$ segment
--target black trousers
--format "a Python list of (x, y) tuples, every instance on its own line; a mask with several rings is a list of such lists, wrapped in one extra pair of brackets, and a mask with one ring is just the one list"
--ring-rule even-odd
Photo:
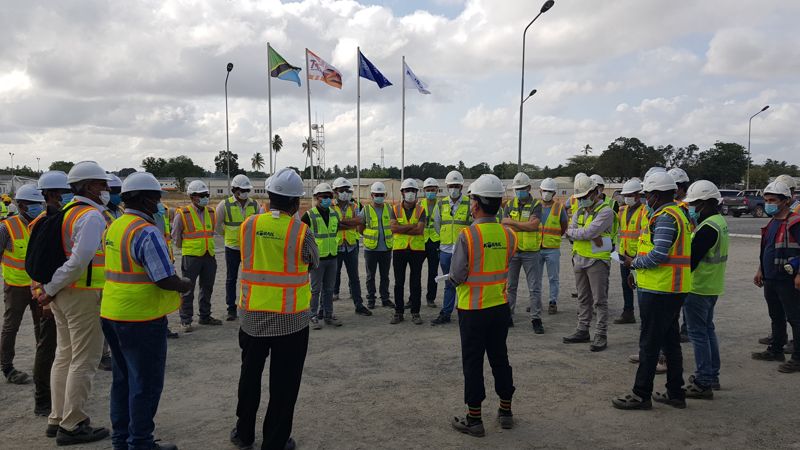
[(484, 355), (488, 357), (495, 383), (495, 391), (502, 400), (511, 400), (514, 392), (512, 368), (509, 363), (506, 341), (508, 333), (508, 325), (511, 317), (509, 304), (497, 306), (480, 310), (458, 310), (460, 335), (461, 339), (463, 372), (465, 380), (464, 391), (464, 400), (467, 405), (477, 406), (486, 398), (483, 367)]
[(52, 313), (41, 314), (40, 328), (37, 342), (34, 361), (33, 376), (35, 387), (34, 397), (36, 409), (51, 409), (50, 375), (55, 355), (57, 341), (55, 320)]
[(680, 342), (679, 319), (680, 313), (686, 294), (658, 294), (650, 292), (638, 291), (640, 326), (639, 352), (640, 362), (637, 370), (633, 392), (644, 399), (650, 398), (652, 394), (655, 375), (660, 351), (663, 350), (667, 364), (667, 376), (666, 389), (671, 399), (685, 399), (685, 394), (682, 388), (684, 383), (683, 376), (683, 362)]
[(261, 380), (267, 357), (271, 355), (271, 361), (269, 371), (269, 402), (263, 425), (263, 435), (262, 450), (282, 450), (291, 434), (295, 404), (298, 396), (309, 339), (309, 328), (288, 335), (271, 337), (253, 337), (239, 329), (239, 343), (242, 350), (242, 363), (238, 390), (237, 419), (237, 432), (243, 442), (249, 444), (255, 441), (255, 424), (261, 397)]
[(439, 262), (439, 253), (440, 243), (428, 240), (425, 244), (425, 258), (427, 261), (427, 286), (426, 299), (429, 304), (435, 300), (438, 288), (438, 285), (434, 279), (438, 276)]
[(787, 321), (792, 329), (794, 344), (792, 359), (800, 361), (800, 291), (794, 288), (793, 280), (764, 280), (764, 294), (771, 322), (773, 338), (769, 350), (779, 354), (788, 340), (786, 326)]
[(409, 279), (410, 290), (409, 301), (412, 314), (419, 314), (421, 305), (421, 281), (422, 267), (425, 257), (425, 251), (397, 250), (393, 252), (393, 265), (395, 281), (394, 287), (395, 307), (396, 313), (403, 314), (405, 309), (404, 289), (406, 278), (406, 267), (410, 266), (410, 281)]
[(366, 250), (364, 254), (366, 269), (366, 279), (367, 297), (368, 303), (374, 304), (376, 300), (376, 273), (379, 269), (379, 276), (380, 280), (379, 289), (380, 299), (384, 302), (390, 300), (389, 291), (389, 271), (391, 264), (392, 254), (392, 250), (382, 251), (372, 251)]

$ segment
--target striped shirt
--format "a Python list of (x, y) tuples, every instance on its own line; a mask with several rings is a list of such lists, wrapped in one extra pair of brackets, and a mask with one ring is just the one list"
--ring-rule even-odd
[(169, 252), (162, 232), (156, 227), (153, 217), (134, 209), (127, 208), (124, 213), (135, 215), (147, 221), (150, 225), (135, 234), (132, 243), (133, 250), (132, 255), (134, 262), (142, 266), (150, 279), (154, 282), (158, 282), (176, 274), (175, 269), (169, 257)]
[[(651, 252), (645, 255), (637, 256), (633, 261), (632, 268), (637, 269), (645, 269), (654, 268), (668, 260), (670, 249), (676, 240), (678, 232), (678, 225), (673, 217), (669, 214), (661, 214), (655, 221), (651, 228), (651, 236), (654, 247)], [(666, 207), (676, 205), (673, 201), (662, 206), (652, 214), (655, 215)]]

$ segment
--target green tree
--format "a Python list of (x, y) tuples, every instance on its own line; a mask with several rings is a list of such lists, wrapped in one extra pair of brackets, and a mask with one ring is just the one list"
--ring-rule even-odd
[(74, 164), (73, 162), (68, 161), (64, 161), (58, 160), (60, 161), (55, 161), (49, 165), (49, 170), (58, 170), (67, 173), (70, 171)]
[(657, 165), (664, 165), (665, 159), (663, 153), (645, 144), (636, 138), (620, 137), (611, 143), (597, 159), (592, 171), (601, 175), (605, 178), (619, 181), (635, 177), (642, 177), (649, 167)]
[(563, 170), (563, 175), (568, 176), (573, 176), (579, 172), (583, 172), (587, 174), (590, 174), (595, 171), (595, 166), (599, 157), (589, 155), (589, 156), (580, 154), (570, 157), (567, 164)]
[(273, 170), (277, 168), (277, 155), (281, 150), (283, 146), (283, 142), (281, 137), (276, 133), (271, 143), (273, 153), (274, 151), (274, 156), (273, 160), (274, 166)]
[(264, 159), (263, 155), (259, 152), (256, 152), (251, 159), (251, 167), (256, 171), (260, 171), (264, 166)]
[(164, 176), (163, 172), (168, 162), (163, 158), (147, 157), (142, 161), (141, 165), (144, 169), (152, 174), (157, 177)]
[(588, 156), (591, 152), (592, 153), (593, 148), (588, 144), (586, 144), (584, 148), (580, 151), (582, 152), (584, 156)]
[(699, 154), (697, 164), (697, 178), (712, 181), (720, 187), (729, 186), (740, 183), (747, 169), (748, 161), (746, 149), (741, 145), (737, 143), (726, 143), (717, 141), (713, 147)]
[(766, 186), (769, 182), (770, 174), (768, 170), (763, 166), (755, 165), (751, 166), (750, 175), (750, 188), (762, 188)]
[[(800, 170), (798, 170), (798, 166), (794, 164), (789, 164), (785, 161), (779, 161), (768, 158), (762, 166), (768, 174), (770, 176), (777, 176), (782, 174), (786, 174), (795, 177), (800, 176)], [(752, 167), (751, 169), (751, 184), (752, 182)]]
[(230, 163), (230, 173), (231, 177), (244, 172), (244, 170), (240, 169), (238, 161), (238, 154), (224, 150), (221, 150), (218, 155), (214, 159), (215, 173), (225, 175), (228, 173), (228, 158)]
[(122, 168), (117, 174), (120, 178), (124, 178), (128, 176), (133, 173), (137, 172), (137, 170), (133, 168)]
[(492, 173), (492, 170), (489, 165), (485, 162), (481, 162), (469, 168), (470, 178), (476, 178), (480, 176), (480, 175)]

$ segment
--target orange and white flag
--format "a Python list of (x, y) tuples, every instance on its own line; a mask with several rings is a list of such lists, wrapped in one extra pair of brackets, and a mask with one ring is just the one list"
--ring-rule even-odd
[(334, 67), (329, 64), (311, 51), (307, 49), (306, 53), (308, 68), (307, 78), (311, 80), (317, 80), (322, 81), (330, 86), (340, 89), (342, 88), (342, 77), (340, 72)]

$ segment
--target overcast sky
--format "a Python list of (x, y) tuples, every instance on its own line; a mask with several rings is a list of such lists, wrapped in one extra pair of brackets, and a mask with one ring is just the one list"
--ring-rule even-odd
[[(235, 63), (229, 81), (230, 147), (248, 165), (253, 152), (268, 150), (266, 42), (270, 42), (290, 63), (303, 67), (305, 46), (344, 72), (341, 92), (316, 80), (311, 83), (312, 116), (325, 124), (328, 166), (356, 162), (356, 46), (395, 84), (382, 90), (362, 79), (361, 139), (363, 168), (380, 162), (380, 147), (385, 149), (386, 165), (400, 165), (401, 55), (432, 92), (430, 96), (407, 90), (406, 162), (477, 163), (516, 160), (522, 30), (544, 1), (535, 0), (475, 0), (303, 1), (299, 2), (220, 0), (0, 0), (0, 142), (4, 167), (13, 151), (15, 164), (36, 167), (36, 156), (45, 168), (52, 160), (95, 159), (109, 170), (138, 166), (144, 157), (188, 155), (198, 164), (211, 169), (214, 155), (225, 146), (224, 81), (227, 62)], [(771, 108), (753, 121), (752, 150), (756, 162), (772, 157), (800, 164), (798, 129), (800, 122), (800, 35), (796, 30), (800, 2), (781, 0), (556, 0), (556, 5), (529, 30), (527, 44), (526, 91), (535, 88), (540, 92), (525, 104), (523, 160), (543, 166), (562, 163), (587, 143), (599, 151), (619, 136), (636, 136), (649, 145), (709, 146), (718, 140), (746, 143), (748, 118), (768, 103)], [(301, 143), (307, 131), (306, 88), (273, 78), (273, 130), (285, 140), (277, 165), (303, 166)]]

